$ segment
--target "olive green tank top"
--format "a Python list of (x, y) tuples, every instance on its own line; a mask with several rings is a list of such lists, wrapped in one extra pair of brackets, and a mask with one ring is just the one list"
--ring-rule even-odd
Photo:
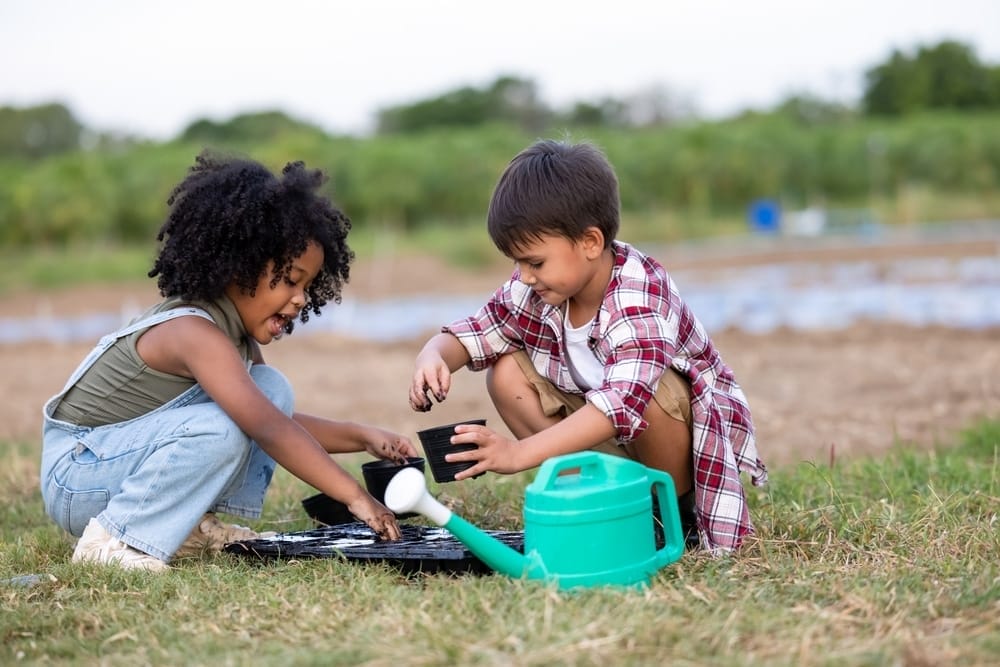
[[(82, 376), (67, 392), (51, 414), (56, 419), (83, 426), (93, 427), (126, 421), (145, 414), (177, 397), (196, 383), (190, 378), (168, 374), (149, 368), (137, 353), (136, 342), (149, 327), (144, 327), (118, 339)], [(226, 296), (214, 301), (186, 301), (179, 298), (168, 298), (131, 321), (136, 322), (155, 314), (183, 306), (191, 306), (205, 310), (233, 343), (248, 365), (252, 358), (252, 348), (247, 339), (244, 327), (235, 306)]]

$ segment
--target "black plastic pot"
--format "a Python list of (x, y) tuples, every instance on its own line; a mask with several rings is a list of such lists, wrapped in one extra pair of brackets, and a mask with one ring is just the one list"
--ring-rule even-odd
[[(417, 468), (423, 473), (425, 469), (425, 459), (417, 457), (409, 457), (405, 465), (386, 460), (379, 460), (368, 462), (362, 465), (362, 473), (367, 490), (375, 499), (384, 504), (385, 491), (390, 480), (401, 470), (405, 468)], [(416, 516), (415, 512), (414, 513), (397, 514), (397, 518), (401, 519)]]
[(417, 433), (420, 440), (435, 481), (441, 483), (455, 481), (455, 474), (471, 467), (475, 464), (471, 462), (452, 463), (445, 460), (446, 454), (473, 450), (479, 447), (474, 444), (453, 445), (450, 438), (455, 435), (454, 427), (461, 424), (471, 424), (486, 425), (486, 419), (474, 419), (422, 430)]

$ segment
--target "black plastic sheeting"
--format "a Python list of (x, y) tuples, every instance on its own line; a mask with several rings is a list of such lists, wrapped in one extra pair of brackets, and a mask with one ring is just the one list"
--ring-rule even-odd
[[(228, 553), (261, 560), (342, 557), (355, 563), (384, 562), (406, 573), (433, 573), (437, 572), (487, 574), (494, 572), (444, 528), (414, 525), (401, 525), (402, 539), (394, 541), (382, 540), (364, 523), (355, 522), (298, 532), (282, 533), (272, 537), (231, 543), (223, 549)], [(523, 552), (523, 532), (487, 530), (486, 533), (518, 552)]]

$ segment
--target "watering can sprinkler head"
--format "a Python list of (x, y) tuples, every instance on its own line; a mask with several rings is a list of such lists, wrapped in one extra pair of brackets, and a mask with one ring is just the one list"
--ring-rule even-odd
[(426, 487), (426, 482), (423, 472), (416, 468), (405, 468), (393, 476), (386, 488), (385, 495), (385, 504), (395, 513), (417, 512), (425, 516), (438, 525), (444, 526), (452, 516), (452, 512), (431, 496)]
[(518, 578), (525, 573), (531, 560), (455, 514), (429, 494), (423, 472), (415, 468), (405, 468), (392, 477), (388, 485), (384, 496), (387, 507), (396, 513), (415, 512), (422, 514), (436, 524), (445, 528), (459, 539), (479, 558), (496, 571)]

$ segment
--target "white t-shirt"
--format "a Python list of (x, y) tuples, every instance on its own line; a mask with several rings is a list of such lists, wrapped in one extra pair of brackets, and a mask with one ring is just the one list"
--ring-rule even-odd
[(567, 365), (574, 380), (582, 389), (588, 390), (600, 387), (604, 380), (604, 366), (594, 353), (589, 346), (589, 332), (594, 322), (586, 321), (582, 327), (573, 328), (568, 317), (564, 317), (564, 331), (567, 353)]

